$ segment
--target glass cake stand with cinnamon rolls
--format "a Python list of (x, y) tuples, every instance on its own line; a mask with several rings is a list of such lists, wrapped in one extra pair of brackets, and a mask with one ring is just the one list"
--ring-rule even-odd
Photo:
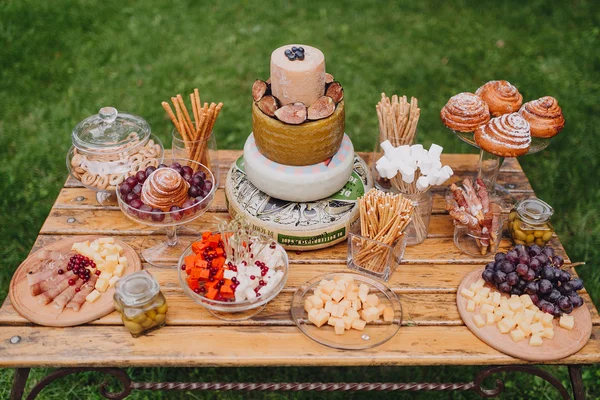
[(514, 200), (510, 196), (505, 188), (496, 184), (498, 173), (505, 157), (516, 157), (539, 152), (548, 147), (552, 138), (561, 131), (565, 123), (561, 108), (553, 97), (547, 96), (523, 104), (523, 96), (508, 81), (489, 81), (474, 93), (466, 92), (453, 96), (441, 110), (440, 115), (443, 123), (461, 140), (481, 150), (477, 175), (485, 181), (493, 195), (501, 197), (508, 202), (514, 204)]
[(146, 262), (158, 267), (174, 267), (179, 257), (184, 251), (199, 235), (197, 231), (179, 226), (190, 222), (204, 214), (212, 203), (216, 189), (214, 176), (208, 167), (198, 162), (183, 158), (169, 158), (166, 164), (161, 164), (156, 167), (151, 166), (144, 169), (134, 166), (135, 174), (125, 173), (122, 181), (117, 188), (117, 199), (122, 212), (135, 222), (159, 228), (145, 239), (141, 246), (141, 255)]
[(150, 126), (143, 118), (118, 111), (112, 107), (103, 107), (98, 114), (89, 117), (79, 123), (72, 131), (72, 145), (67, 153), (66, 162), (71, 176), (82, 183), (86, 188), (96, 191), (96, 199), (100, 205), (111, 205), (116, 203), (116, 187), (126, 178), (125, 173), (135, 174), (134, 165), (141, 169), (158, 166), (162, 162), (164, 150), (161, 141), (151, 133)]

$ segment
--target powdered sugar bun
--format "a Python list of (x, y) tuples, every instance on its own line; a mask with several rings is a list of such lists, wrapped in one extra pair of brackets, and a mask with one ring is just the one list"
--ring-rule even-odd
[(480, 127), (475, 131), (474, 139), (478, 146), (489, 153), (504, 157), (516, 157), (527, 153), (531, 142), (530, 127), (529, 123), (517, 113), (507, 114), (491, 119), (488, 124)]
[(441, 111), (440, 116), (443, 123), (450, 129), (461, 132), (472, 132), (478, 127), (488, 122), (490, 118), (489, 108), (485, 102), (480, 98), (472, 93), (464, 92), (451, 97)]
[(168, 212), (173, 205), (180, 206), (188, 199), (188, 193), (189, 185), (178, 172), (171, 168), (164, 167), (156, 170), (149, 175), (143, 185), (140, 199), (146, 204), (154, 208), (160, 209)]
[(550, 138), (558, 134), (564, 128), (565, 122), (562, 110), (556, 99), (550, 96), (546, 96), (539, 99), (528, 102), (524, 104), (519, 111), (520, 115), (530, 123), (531, 136), (541, 138)]
[(515, 86), (504, 80), (497, 80), (495, 81), (490, 81), (478, 88), (475, 94), (483, 99), (488, 104), (491, 114), (495, 117), (509, 113), (517, 112), (522, 105), (523, 97), (519, 92)]

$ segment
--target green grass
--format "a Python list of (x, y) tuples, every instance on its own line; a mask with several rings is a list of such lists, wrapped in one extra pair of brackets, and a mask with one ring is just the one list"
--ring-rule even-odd
[[(551, 94), (559, 100), (568, 124), (547, 151), (520, 159), (538, 195), (555, 207), (553, 222), (572, 260), (589, 262), (579, 270), (595, 303), (600, 305), (600, 274), (594, 264), (600, 256), (600, 223), (598, 215), (600, 198), (600, 134), (600, 9), (595, 1), (531, 2), (424, 1), (393, 5), (363, 0), (340, 5), (338, 1), (308, 1), (300, 8), (287, 1), (231, 2), (222, 0), (177, 2), (69, 1), (44, 1), (6, 0), (0, 3), (0, 191), (0, 299), (5, 297), (12, 272), (26, 256), (66, 177), (64, 156), (70, 144), (71, 127), (107, 104), (145, 117), (159, 137), (167, 143), (171, 126), (159, 103), (176, 93), (186, 93), (198, 86), (204, 99), (223, 101), (226, 105), (216, 128), (220, 148), (240, 148), (251, 129), (250, 87), (255, 77), (267, 78), (271, 50), (291, 41), (312, 44), (326, 53), (328, 71), (344, 84), (347, 108), (347, 129), (359, 151), (373, 148), (377, 123), (374, 107), (381, 91), (418, 96), (422, 110), (418, 141), (427, 145), (434, 141), (444, 146), (446, 152), (474, 153), (474, 149), (461, 143), (444, 129), (437, 114), (448, 98), (459, 91), (473, 91), (487, 80), (506, 79), (516, 85), (527, 100)], [(137, 380), (346, 380), (399, 381), (420, 380), (445, 381), (470, 380), (475, 368), (365, 368), (307, 369), (294, 367), (245, 369), (137, 369), (130, 371)], [(98, 398), (95, 390), (82, 387), (85, 382), (97, 382), (98, 376), (87, 374), (60, 381), (44, 392), (41, 398)], [(510, 376), (505, 398), (556, 398), (556, 393), (538, 379)], [(240, 393), (172, 394), (161, 398), (315, 398), (315, 394), (248, 396)], [(600, 398), (600, 369), (596, 366), (584, 369), (589, 398)], [(6, 398), (13, 371), (0, 371), (0, 398)], [(393, 394), (358, 394), (350, 398), (404, 398)], [(568, 376), (565, 368), (551, 367), (565, 383)], [(132, 399), (156, 398), (148, 392), (137, 392)], [(35, 369), (31, 381), (39, 380), (47, 370)], [(447, 398), (447, 394), (422, 394), (419, 398)], [(341, 394), (321, 394), (319, 398), (348, 398)], [(475, 394), (457, 395), (453, 398), (476, 398)]]

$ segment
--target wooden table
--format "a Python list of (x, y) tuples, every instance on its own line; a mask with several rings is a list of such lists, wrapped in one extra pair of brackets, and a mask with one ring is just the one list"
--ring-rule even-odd
[[(500, 353), (477, 339), (465, 326), (459, 316), (455, 302), (457, 286), (467, 272), (484, 265), (485, 261), (461, 254), (452, 242), (453, 224), (444, 209), (443, 188), (435, 192), (429, 236), (421, 245), (407, 248), (404, 263), (393, 275), (388, 284), (400, 298), (404, 310), (403, 326), (390, 341), (378, 347), (362, 351), (341, 351), (322, 346), (305, 337), (293, 323), (289, 311), (292, 294), (301, 283), (326, 272), (345, 271), (346, 242), (327, 249), (308, 252), (290, 252), (290, 277), (281, 294), (253, 319), (241, 322), (227, 322), (217, 319), (183, 294), (174, 270), (145, 266), (159, 281), (170, 305), (167, 326), (144, 337), (134, 339), (122, 326), (119, 315), (115, 312), (87, 325), (63, 329), (35, 326), (18, 315), (6, 299), (0, 311), (0, 367), (17, 369), (12, 398), (21, 398), (30, 367), (50, 366), (63, 368), (40, 383), (42, 387), (58, 377), (87, 368), (100, 368), (121, 380), (127, 386), (119, 395), (124, 396), (134, 389), (174, 389), (293, 390), (299, 386), (243, 384), (191, 383), (150, 384), (130, 381), (124, 371), (113, 368), (151, 366), (173, 367), (236, 366), (407, 366), (462, 365), (497, 366), (485, 369), (471, 382), (452, 384), (424, 384), (417, 386), (399, 383), (347, 384), (305, 384), (302, 389), (371, 390), (375, 388), (389, 390), (474, 390), (481, 395), (485, 392), (480, 383), (488, 375), (509, 369), (535, 374), (551, 382), (568, 398), (567, 392), (555, 378), (523, 361)], [(69, 236), (90, 234), (117, 235), (136, 249), (153, 228), (135, 223), (124, 216), (116, 205), (104, 208), (97, 205), (94, 193), (70, 178), (66, 182), (40, 232), (33, 249)], [(600, 318), (589, 296), (584, 293), (585, 305), (591, 310), (594, 327), (591, 339), (580, 352), (555, 363), (569, 366), (575, 398), (584, 398), (580, 365), (600, 362)], [(199, 231), (211, 227), (216, 218), (228, 218), (223, 187), (228, 166), (240, 155), (241, 151), (220, 151), (221, 185), (210, 211), (189, 225)], [(506, 159), (497, 180), (518, 199), (534, 195), (527, 178), (516, 159)], [(455, 170), (454, 180), (475, 174), (478, 159), (477, 155), (451, 154), (441, 158)], [(558, 238), (553, 236), (551, 244), (570, 263)], [(497, 394), (503, 390), (501, 386), (489, 390), (488, 394)], [(501, 242), (502, 251), (510, 247), (509, 239)], [(30, 395), (36, 396), (39, 386)], [(369, 154), (362, 154), (368, 162)]]

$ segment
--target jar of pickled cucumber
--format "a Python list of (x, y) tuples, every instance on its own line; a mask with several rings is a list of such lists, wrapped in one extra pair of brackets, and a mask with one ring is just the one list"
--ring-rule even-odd
[(522, 200), (517, 203), (509, 215), (509, 231), (512, 239), (515, 244), (521, 244), (529, 246), (533, 244), (544, 246), (551, 239), (554, 229), (549, 221), (554, 212), (551, 206), (541, 200), (536, 198)]
[(160, 286), (151, 274), (144, 270), (128, 275), (118, 280), (115, 286), (116, 290), (114, 296), (115, 309), (120, 313), (125, 327), (126, 327), (134, 338), (159, 328), (165, 324), (168, 307), (164, 296), (160, 290)]

